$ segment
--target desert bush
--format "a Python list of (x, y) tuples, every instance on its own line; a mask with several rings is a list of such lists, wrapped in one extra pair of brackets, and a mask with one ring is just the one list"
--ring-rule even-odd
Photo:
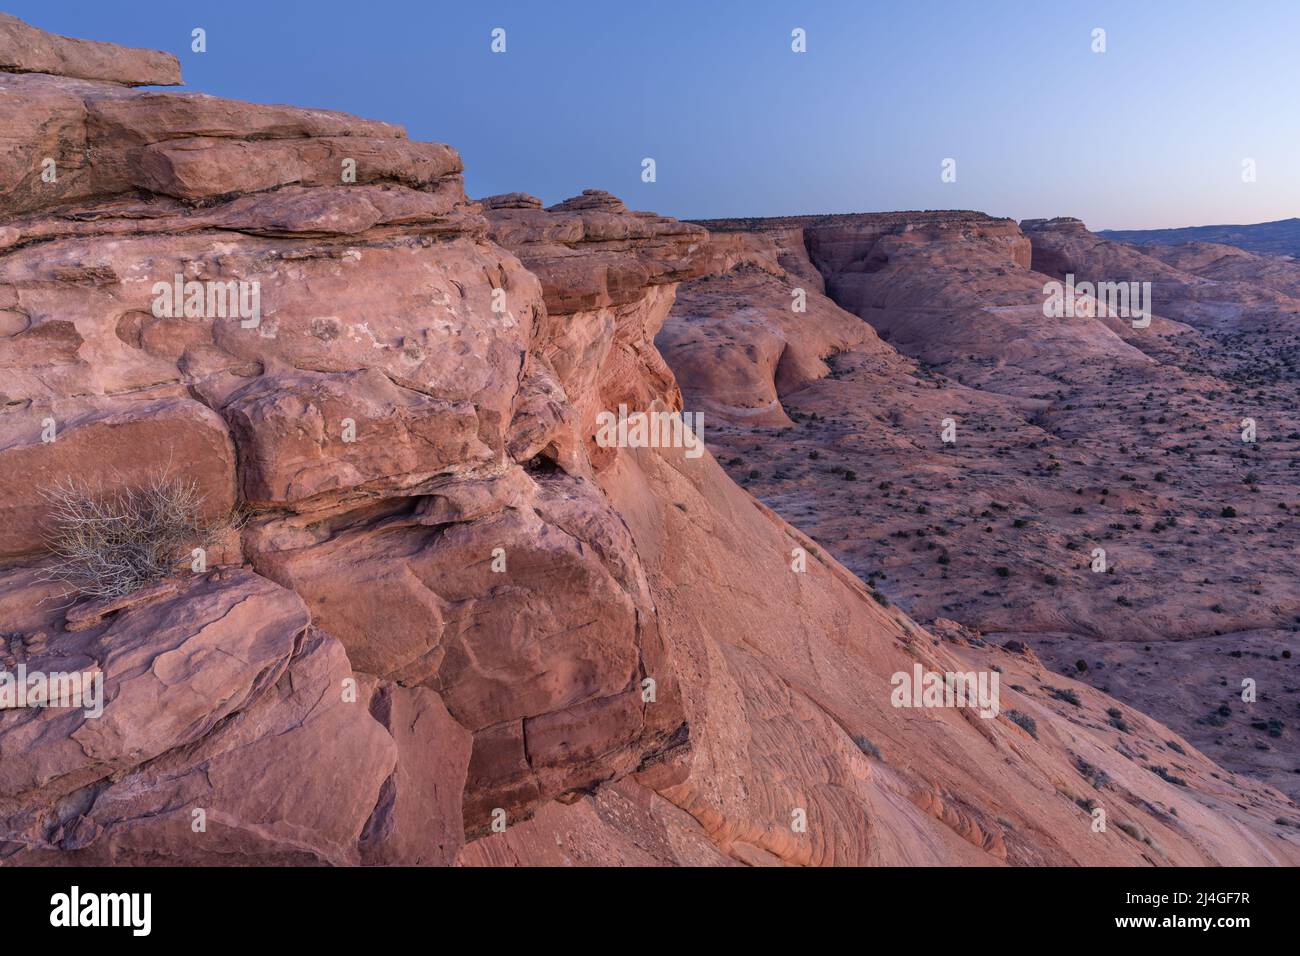
[(1136, 825), (1126, 822), (1117, 822), (1116, 825), (1119, 829), (1134, 839), (1139, 841), (1147, 845), (1153, 845), (1150, 837), (1143, 833)]
[(142, 486), (107, 490), (69, 479), (49, 490), (45, 496), (50, 506), (47, 546), (57, 559), (47, 572), (47, 579), (65, 583), (75, 594), (99, 598), (117, 598), (170, 574), (196, 548), (208, 548), (223, 529), (233, 526), (231, 520), (204, 524), (203, 517), (204, 497), (194, 480), (178, 478), (161, 471), (147, 479)]
[(857, 735), (852, 738), (855, 744), (863, 754), (874, 759), (878, 760), (882, 759), (879, 749), (869, 738), (864, 735)]
[(1187, 787), (1186, 780), (1172, 773), (1165, 766), (1160, 765), (1148, 767), (1150, 771), (1168, 782), (1178, 786)]
[(1128, 732), (1130, 728), (1126, 721), (1124, 720), (1122, 711), (1117, 708), (1112, 707), (1107, 710), (1108, 721), (1111, 726), (1122, 732)]
[(1036, 722), (1032, 716), (1023, 713), (1017, 710), (1012, 709), (1005, 712), (1007, 717), (1027, 732), (1032, 738), (1037, 739), (1037, 729)]
[(1104, 771), (1096, 767), (1077, 755), (1073, 755), (1076, 770), (1098, 790), (1105, 788), (1110, 782), (1109, 775)]
[(1279, 719), (1273, 718), (1266, 720), (1260, 720), (1251, 722), (1251, 727), (1254, 729), (1267, 732), (1269, 736), (1277, 738), (1282, 736), (1286, 725)]
[(1076, 707), (1081, 706), (1081, 701), (1077, 692), (1072, 689), (1062, 689), (1048, 686), (1048, 690), (1052, 697), (1071, 704)]

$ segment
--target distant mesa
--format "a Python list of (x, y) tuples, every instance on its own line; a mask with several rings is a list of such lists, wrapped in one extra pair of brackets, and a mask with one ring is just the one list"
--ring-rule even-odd
[(1166, 229), (1134, 230), (1102, 230), (1097, 233), (1102, 237), (1141, 246), (1156, 245), (1174, 245), (1192, 242), (1212, 243), (1232, 246), (1262, 255), (1300, 257), (1300, 217), (1245, 225), (1213, 225)]

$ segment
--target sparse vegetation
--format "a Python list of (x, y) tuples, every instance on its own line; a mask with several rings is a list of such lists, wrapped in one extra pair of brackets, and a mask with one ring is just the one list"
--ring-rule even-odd
[(1282, 736), (1285, 726), (1283, 722), (1275, 717), (1265, 720), (1251, 721), (1251, 728), (1265, 732), (1271, 737), (1277, 738)]
[(1081, 706), (1081, 701), (1077, 692), (1072, 689), (1064, 689), (1052, 687), (1047, 688), (1052, 697), (1071, 704), (1077, 707)]
[(852, 739), (855, 744), (863, 754), (873, 759), (878, 760), (882, 759), (879, 749), (871, 740), (864, 735), (855, 735)]
[(117, 598), (168, 575), (197, 548), (209, 548), (220, 531), (231, 526), (230, 520), (206, 525), (203, 520), (203, 496), (195, 481), (158, 473), (140, 487), (105, 490), (68, 480), (45, 495), (50, 504), (48, 547), (57, 558), (47, 577), (66, 583), (75, 594), (98, 598)]
[(1012, 709), (1005, 712), (1008, 719), (1019, 726), (1035, 739), (1038, 739), (1036, 722), (1033, 717), (1016, 710)]
[(1178, 786), (1186, 787), (1187, 783), (1185, 779), (1175, 775), (1162, 765), (1148, 767), (1150, 771), (1168, 782)]
[(1151, 845), (1151, 839), (1147, 836), (1135, 825), (1127, 822), (1122, 821), (1115, 824), (1122, 831), (1134, 839), (1139, 841), (1147, 845)]
[(1079, 773), (1096, 789), (1103, 789), (1109, 782), (1110, 778), (1106, 772), (1094, 766), (1079, 756), (1074, 756), (1074, 764)]
[(1122, 712), (1118, 708), (1112, 707), (1107, 710), (1110, 725), (1121, 732), (1128, 732), (1130, 728), (1126, 721), (1124, 720)]

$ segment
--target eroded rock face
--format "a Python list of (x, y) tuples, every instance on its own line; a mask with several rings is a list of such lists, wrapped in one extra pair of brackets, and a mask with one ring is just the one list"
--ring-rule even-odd
[(623, 202), (605, 191), (589, 189), (577, 196), (543, 210), (536, 199), (519, 193), (483, 199), (493, 238), (511, 250), (541, 279), (550, 313), (560, 315), (627, 305), (642, 299), (648, 286), (674, 283), (700, 273), (699, 255), (706, 233), (701, 227), (648, 213), (628, 211)]
[(1033, 246), (1033, 269), (1056, 278), (1072, 273), (1081, 278), (1102, 277), (1091, 281), (1150, 282), (1157, 314), (1185, 323), (1198, 331), (1216, 336), (1247, 335), (1290, 335), (1300, 314), (1297, 304), (1297, 268), (1290, 261), (1207, 245), (1137, 247), (1096, 235), (1077, 219), (1060, 218), (1049, 220), (1030, 220), (1022, 225)]
[[(544, 210), (536, 198), (516, 193), (483, 200), (493, 239), (510, 249), (540, 279), (547, 309), (547, 324), (540, 337), (545, 344), (526, 373), (525, 408), (540, 410), (544, 418), (557, 388), (568, 395), (577, 416), (573, 423), (595, 468), (605, 467), (614, 456), (594, 443), (597, 414), (626, 405), (631, 412), (659, 409), (676, 412), (681, 406), (680, 393), (653, 340), (672, 306), (677, 283), (703, 272), (706, 234), (702, 228), (649, 213), (629, 212), (621, 201), (600, 189), (589, 191)], [(544, 448), (539, 437), (529, 434), (520, 447), (537, 448), (552, 459), (575, 454), (572, 449), (557, 441)]]
[[(122, 483), (140, 486), (158, 471), (191, 474), (204, 501), (204, 520), (215, 520), (230, 512), (235, 502), (235, 449), (222, 418), (206, 406), (170, 389), (160, 389), (152, 399), (130, 399), (114, 396), (70, 397), (0, 415), (0, 554), (0, 559), (41, 552), (49, 529), (44, 516), (51, 504), (48, 494), (66, 481), (90, 483), (106, 488)], [(203, 467), (190, 471), (190, 462), (203, 462)]]
[[(1184, 865), (1208, 860), (1281, 863), (1297, 860), (1297, 847), (1268, 816), (1295, 812), (1286, 797), (1260, 782), (1227, 774), (1178, 735), (1125, 707), (1123, 735), (1109, 721), (1114, 699), (1044, 668), (1031, 654), (994, 647), (957, 627), (935, 628), (939, 641), (895, 608), (885, 608), (827, 554), (731, 483), (709, 457), (694, 462), (671, 452), (648, 450), (622, 455), (601, 477), (631, 525), (674, 655), (693, 664), (682, 679), (691, 732), (690, 749), (568, 808), (551, 807), (526, 823), (467, 845), (459, 859), (467, 865), (718, 863), (705, 850), (746, 865), (1040, 865), (1050, 861), (1090, 865)], [(1002, 712), (990, 721), (958, 709), (895, 708), (889, 701), (890, 675), (919, 665), (938, 672), (1000, 668)], [(1106, 835), (1091, 834), (1090, 799), (1107, 808), (1112, 823)], [(808, 573), (790, 573), (791, 548), (807, 548)], [(1173, 784), (1150, 770), (1159, 764), (1184, 782)], [(646, 508), (646, 500), (673, 500), (671, 509)], [(1052, 693), (1077, 693), (1078, 705)], [(806, 818), (806, 832), (791, 826)]]
[(371, 699), (371, 712), (392, 736), (397, 750), (396, 768), (381, 787), (379, 799), (359, 840), (361, 862), (367, 865), (449, 865), (464, 842), (462, 795), (475, 738), (450, 715), (438, 694), (423, 687), (408, 688), (384, 683)]
[[(390, 515), (351, 524), (324, 538), (303, 523), (272, 522), (250, 534), (255, 567), (303, 595), (320, 626), (340, 637), (357, 669), (408, 685), (436, 689), (457, 721), (477, 735), (467, 796), (466, 825), (473, 833), (487, 829), (493, 808), (516, 813), (549, 796), (634, 768), (652, 742), (667, 738), (681, 720), (673, 721), (671, 669), (661, 653), (654, 612), (627, 531), (590, 484), (561, 475), (535, 482), (525, 477), (499, 501), (485, 500), (474, 513), (453, 518), (430, 496), (426, 512)], [(641, 699), (641, 682), (649, 675), (661, 682), (664, 707), (647, 708)]]
[[(637, 862), (673, 865), (693, 858), (702, 836), (729, 860), (753, 865), (972, 862), (1030, 864), (1048, 861), (1147, 863), (1256, 857), (1255, 835), (1267, 832), (1274, 862), (1295, 854), (1266, 815), (1243, 809), (1262, 799), (1291, 813), (1288, 799), (1251, 779), (1233, 778), (1179, 759), (1173, 772), (1199, 794), (1190, 810), (1177, 801), (1188, 794), (1141, 765), (1178, 756), (1156, 726), (1129, 720), (1122, 735), (1109, 716), (1116, 703), (1080, 689), (1078, 706), (1065, 700), (1074, 682), (1048, 672), (1032, 653), (994, 650), (974, 632), (948, 621), (934, 628), (942, 643), (872, 595), (829, 556), (732, 486), (709, 457), (694, 462), (673, 448), (619, 453), (597, 471), (598, 478), (628, 521), (674, 658), (692, 662), (682, 679), (690, 729), (690, 748), (669, 752), (609, 793), (583, 800), (567, 815), (554, 811), (468, 846), (459, 858), (466, 864)], [(707, 410), (711, 447), (731, 451), (759, 442), (779, 461), (792, 421), (773, 417), (779, 436), (755, 438), (767, 415), (796, 401), (801, 424), (812, 401), (822, 417), (839, 416), (849, 388), (873, 418), (888, 422), (881, 398), (919, 419), (954, 407), (1020, 413), (1013, 397), (1000, 409), (981, 393), (947, 384), (883, 341), (822, 293), (803, 233), (779, 222), (773, 229), (712, 240), (706, 253), (710, 275), (686, 280), (657, 342), (677, 368), (689, 406)], [(886, 297), (920, 295), (916, 318), (936, 304), (1011, 277), (998, 294), (1008, 302), (1041, 290), (1043, 278), (1028, 273), (1029, 245), (1012, 222), (960, 224), (947, 229), (925, 222), (910, 230), (902, 215), (859, 242), (867, 249), (894, 242), (878, 294), (866, 280), (856, 288)], [(951, 711), (939, 715), (889, 706), (886, 677), (918, 664), (937, 671), (997, 667), (1004, 680), (1003, 714), (991, 721)], [(1088, 798), (1121, 807), (1138, 837), (1104, 842), (1082, 838)], [(1074, 334), (1126, 348), (1113, 320)], [(808, 493), (835, 501), (837, 491), (819, 478)], [(858, 465), (865, 472), (884, 460), (871, 426), (873, 460)], [(795, 812), (815, 821), (802, 835), (790, 826)], [(806, 312), (790, 310), (795, 289), (805, 292)], [(1001, 316), (993, 309), (981, 334), (986, 341)], [(811, 570), (791, 574), (799, 547)], [(1207, 816), (1218, 820), (1208, 840), (1199, 828)], [(541, 218), (538, 203), (510, 202)], [(656, 802), (662, 798), (687, 814), (682, 818)], [(797, 513), (808, 499), (783, 499)], [(826, 446), (798, 441), (803, 454)], [(893, 452), (915, 450), (894, 438)], [(742, 477), (750, 464), (731, 462)]]
[[(487, 222), (462, 193), (459, 156), (447, 145), (409, 142), (400, 128), (323, 111), (235, 103), (201, 95), (129, 91), (88, 52), (48, 40), (63, 59), (31, 60), (49, 71), (0, 75), (5, 113), (16, 146), (0, 164), (6, 221), (0, 265), (5, 409), (0, 418), (0, 459), (8, 507), (0, 557), (13, 559), (11, 607), (49, 592), (39, 573), (49, 503), (42, 493), (64, 478), (107, 488), (138, 484), (162, 469), (199, 483), (208, 520), (243, 511), (242, 539), (211, 561), (254, 569), (234, 572), (296, 608), (293, 621), (267, 614), (264, 655), (242, 654), (253, 673), (236, 693), (205, 658), (190, 655), (173, 679), (225, 691), (184, 705), (155, 694), (166, 719), (114, 692), (99, 723), (44, 722), (32, 756), (10, 771), (15, 843), (51, 860), (62, 850), (88, 860), (448, 863), (468, 833), (487, 832), (494, 809), (516, 822), (550, 799), (620, 777), (657, 753), (684, 724), (640, 562), (621, 519), (594, 483), (575, 405), (544, 359), (560, 350), (538, 278), (487, 236)], [(201, 618), (203, 585), (183, 577), (125, 601), (19, 625), (7, 643), (65, 648), (109, 632), (112, 643), (169, 661), (167, 642), (219, 641), (227, 631)], [(636, 310), (685, 265), (694, 228), (627, 213), (612, 199), (590, 202), (561, 217), (632, 264), (597, 292), (614, 337), (651, 349), (645, 331), (614, 327), (617, 310)], [(155, 728), (148, 744), (125, 746), (131, 756), (63, 768), (59, 754), (94, 732), (127, 736), (137, 722)], [(325, 766), (289, 787), (280, 777), (309, 759), (341, 765), (358, 758), (344, 785)], [(210, 805), (210, 841), (190, 839), (188, 813)], [(58, 178), (42, 181), (39, 157), (53, 156)], [(649, 672), (657, 683), (654, 708), (641, 698)], [(266, 783), (236, 794), (240, 774)]]

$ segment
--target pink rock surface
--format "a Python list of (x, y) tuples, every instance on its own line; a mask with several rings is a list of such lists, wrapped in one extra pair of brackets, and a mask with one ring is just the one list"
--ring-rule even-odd
[(378, 800), (360, 839), (361, 862), (367, 865), (449, 865), (464, 843), (462, 797), (474, 737), (451, 716), (437, 694), (425, 688), (409, 688), (385, 684), (377, 689), (370, 705), (371, 714), (392, 734), (398, 754), (395, 769), (383, 785)]
[(74, 482), (92, 488), (110, 488), (122, 484), (139, 486), (158, 473), (192, 477), (203, 500), (202, 517), (211, 521), (229, 513), (235, 502), (235, 450), (223, 421), (210, 408), (184, 397), (160, 395), (150, 401), (102, 396), (61, 400), (33, 405), (0, 417), (0, 559), (39, 552), (44, 548), (49, 528), (48, 514), (53, 504), (49, 496), (61, 483)]
[(0, 68), (10, 72), (37, 73), (119, 83), (128, 86), (157, 85), (177, 85), (181, 83), (179, 63), (174, 55), (157, 51), (122, 47), (114, 44), (57, 36), (33, 27), (8, 14), (0, 14)]
[[(484, 239), (486, 223), (463, 195), (456, 152), (440, 144), (411, 144), (399, 128), (321, 111), (233, 103), (197, 94), (138, 93), (74, 78), (3, 76), (16, 142), (53, 152), (65, 174), (50, 185), (31, 180), (28, 153), (11, 154), (6, 209), (15, 223), (2, 264), (7, 408), (3, 421), (15, 516), (2, 555), (40, 561), (39, 512), (28, 499), (68, 474), (111, 487), (136, 484), (169, 460), (181, 476), (202, 479), (216, 518), (238, 504), (248, 519), (242, 542), (214, 561), (243, 561), (298, 591), (315, 625), (335, 630), (311, 655), (284, 655), (276, 670), (356, 675), (375, 692), (374, 712), (390, 735), (368, 715), (357, 732), (390, 741), (334, 819), (298, 820), (269, 804), (243, 805), (227, 821), (233, 843), (211, 847), (214, 857), (371, 863), (448, 862), (469, 832), (484, 832), (498, 806), (520, 821), (553, 796), (581, 791), (633, 770), (683, 724), (652, 606), (625, 526), (594, 485), (573, 405), (546, 366), (552, 336), (539, 281), (508, 251)], [(567, 217), (635, 265), (617, 293), (632, 312), (688, 251), (671, 235), (703, 235), (699, 228), (624, 214), (613, 200)], [(158, 314), (156, 283), (181, 281), (259, 283), (261, 316)], [(165, 601), (192, 600), (184, 581), (149, 591), (149, 599), (73, 608), (68, 620), (29, 622), (93, 635), (109, 621), (125, 627)], [(124, 835), (113, 860), (148, 853), (149, 814), (94, 825)], [(296, 706), (292, 695), (273, 706), (261, 687), (237, 703), (248, 711)], [(292, 851), (272, 831), (307, 824), (316, 836)], [(658, 708), (647, 712), (639, 683), (650, 666), (659, 680)], [(189, 860), (172, 841), (179, 818), (162, 826), (158, 853)], [(16, 591), (35, 595), (40, 571), (12, 578)], [(42, 443), (40, 427), (48, 415), (60, 426), (58, 441)], [(323, 794), (303, 796), (305, 813), (326, 812)], [(289, 736), (282, 745), (309, 754), (313, 738)], [(76, 848), (105, 845), (85, 823)], [(343, 160), (356, 161), (356, 182), (342, 183)], [(291, 645), (308, 623), (276, 632)], [(268, 842), (248, 842), (247, 820)]]

